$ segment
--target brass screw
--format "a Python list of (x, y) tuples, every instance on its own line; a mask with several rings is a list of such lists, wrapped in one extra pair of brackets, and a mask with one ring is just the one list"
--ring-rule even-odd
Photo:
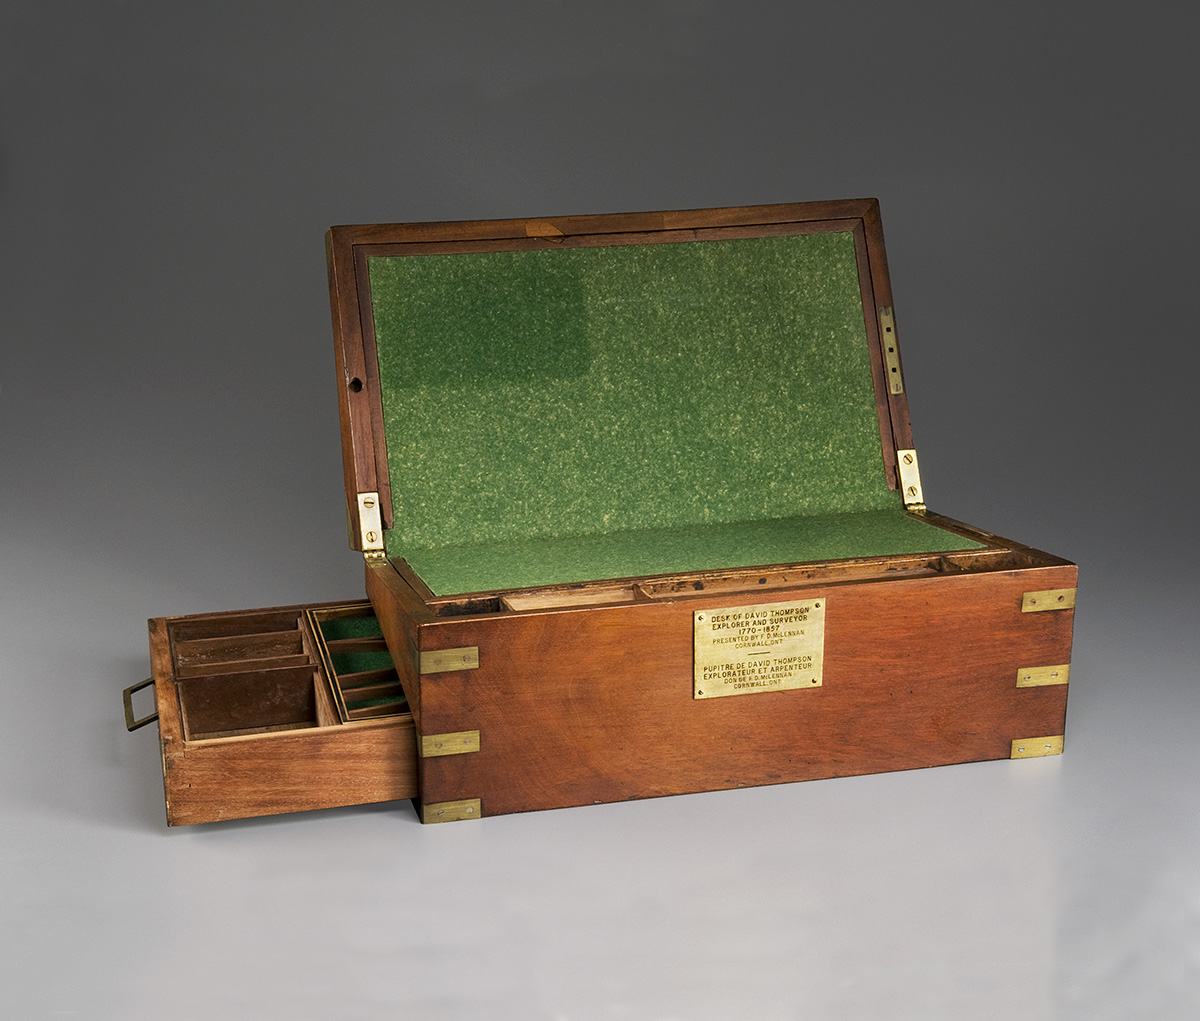
[(906, 453), (903, 457), (905, 463), (911, 465), (913, 462), (913, 457), (911, 453)]
[(375, 499), (372, 497), (366, 497), (363, 502), (364, 507), (368, 509), (375, 507)]
[(914, 496), (917, 494), (917, 488), (914, 486), (909, 486), (907, 490), (908, 494)]
[(373, 542), (377, 541), (378, 535), (375, 531), (368, 531), (365, 536), (368, 542)]

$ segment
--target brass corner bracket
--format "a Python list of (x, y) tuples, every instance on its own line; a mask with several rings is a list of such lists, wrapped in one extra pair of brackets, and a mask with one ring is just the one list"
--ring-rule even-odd
[(1057, 755), (1062, 753), (1064, 748), (1064, 735), (1053, 735), (1051, 736), (1037, 737), (1022, 739), (1014, 739), (1011, 744), (1010, 758), (1014, 759)]
[(1016, 687), (1030, 687), (1069, 684), (1070, 665), (1066, 664), (1022, 668), (1017, 671)]
[(480, 798), (434, 803), (423, 803), (420, 809), (421, 821), (425, 824), (474, 819), (479, 819), (482, 815)]
[(1030, 591), (1023, 594), (1021, 609), (1023, 613), (1063, 610), (1074, 608), (1076, 599), (1076, 588), (1071, 588), (1050, 590)]
[(418, 672), (423, 675), (463, 670), (479, 669), (479, 648), (474, 646), (436, 650), (420, 651)]
[(478, 752), (480, 748), (480, 731), (469, 731), (429, 735), (420, 737), (419, 753), (424, 758)]

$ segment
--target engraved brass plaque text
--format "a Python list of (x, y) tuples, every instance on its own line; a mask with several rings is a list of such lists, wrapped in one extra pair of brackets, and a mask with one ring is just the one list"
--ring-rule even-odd
[(694, 699), (822, 686), (825, 598), (761, 604), (703, 610), (694, 612)]

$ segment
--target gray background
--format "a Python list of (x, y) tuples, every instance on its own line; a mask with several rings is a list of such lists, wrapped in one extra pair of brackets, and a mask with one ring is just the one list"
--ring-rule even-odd
[[(1196, 81), (1192, 32), (1163, 5), (540, 3), (263, 5), (24, 2), (0, 14), (0, 697), (0, 997), (10, 1017), (497, 1018), (1189, 1018), (1200, 1013), (1200, 769), (1197, 765), (1196, 568)], [(407, 803), (167, 831), (155, 729), (124, 733), (119, 690), (147, 673), (145, 617), (359, 596), (361, 563), (347, 548), (322, 232), (331, 223), (528, 216), (865, 197), (881, 199), (917, 445), (932, 508), (1077, 560), (1082, 568), (1067, 755), (422, 827)]]

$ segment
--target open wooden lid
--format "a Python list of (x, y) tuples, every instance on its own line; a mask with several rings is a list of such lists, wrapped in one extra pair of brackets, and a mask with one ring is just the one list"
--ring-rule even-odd
[(377, 493), (389, 555), (462, 543), (491, 543), (611, 532), (633, 533), (879, 510), (899, 504), (896, 451), (912, 447), (878, 207), (874, 199), (806, 204), (539, 219), (333, 227), (327, 238), (347, 498), (353, 547), (363, 549), (360, 494)]

